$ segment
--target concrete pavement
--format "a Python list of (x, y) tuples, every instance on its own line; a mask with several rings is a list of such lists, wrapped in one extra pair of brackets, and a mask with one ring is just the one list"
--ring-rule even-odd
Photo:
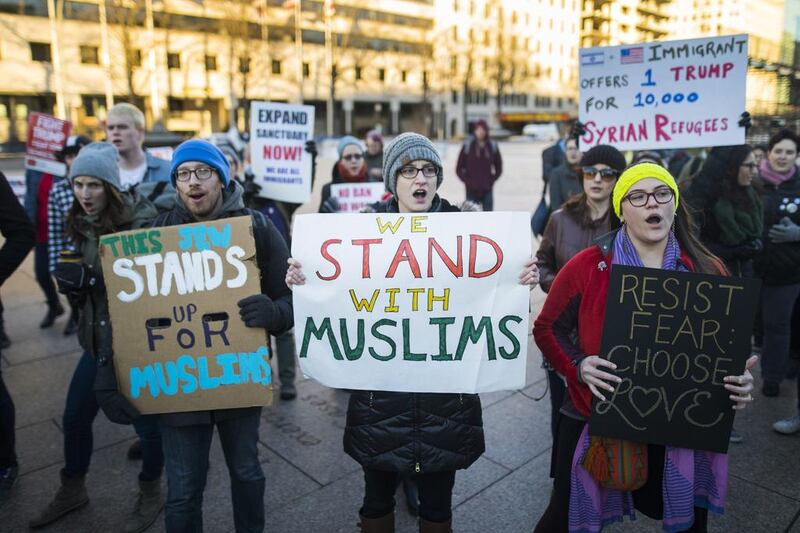
[[(279, 402), (264, 410), (259, 447), (267, 482), (265, 503), (268, 533), (330, 532), (356, 532), (357, 514), (364, 485), (359, 465), (343, 453), (341, 441), (348, 395), (307, 380), (299, 382), (297, 401)], [(37, 326), (45, 311), (43, 298), (32, 276), (32, 256), (2, 288), (6, 327), (14, 345), (2, 353), (2, 370), (17, 407), (17, 434), (21, 473), (12, 498), (0, 511), (0, 532), (25, 531), (29, 519), (49, 501), (57, 486), (59, 469), (63, 466), (61, 419), (66, 389), (80, 353), (75, 337), (62, 336), (63, 317), (54, 328), (42, 331)], [(550, 488), (548, 475), (550, 454), (549, 405), (547, 399), (536, 401), (546, 390), (538, 349), (531, 343), (525, 389), (483, 395), (487, 452), (469, 469), (458, 473), (454, 497), (454, 530), (460, 533), (529, 532), (547, 504)], [(786, 437), (774, 433), (770, 426), (775, 419), (792, 414), (795, 408), (794, 385), (785, 382), (780, 398), (764, 398), (757, 392), (757, 401), (737, 417), (736, 427), (744, 437), (744, 443), (731, 446), (728, 508), (725, 516), (710, 518), (710, 532), (800, 532), (800, 436)], [(126, 460), (126, 450), (135, 437), (132, 428), (110, 424), (101, 413), (95, 423), (95, 450), (88, 482), (91, 503), (45, 530), (55, 532), (118, 531), (135, 498), (138, 463)], [(532, 211), (540, 193), (540, 145), (529, 143), (501, 143), (506, 170), (495, 191), (496, 208)], [(216, 437), (204, 503), (205, 530), (211, 532), (233, 531), (227, 470)], [(459, 146), (442, 146), (448, 171), (441, 194), (456, 201), (464, 198), (463, 188), (452, 172)], [(660, 531), (660, 524), (640, 516), (636, 522), (610, 527), (607, 531)], [(417, 531), (400, 495), (398, 503), (398, 533)], [(329, 150), (323, 150), (314, 197), (328, 177), (331, 163)], [(536, 288), (532, 300), (533, 317), (541, 306), (544, 295)], [(163, 514), (149, 531), (163, 532)], [(315, 211), (319, 201), (315, 199), (302, 211)]]

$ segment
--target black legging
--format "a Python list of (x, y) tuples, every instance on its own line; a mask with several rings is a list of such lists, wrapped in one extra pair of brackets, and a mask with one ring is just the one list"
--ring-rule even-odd
[[(431, 522), (446, 522), (452, 518), (452, 491), (455, 479), (455, 471), (442, 471), (415, 475), (411, 476), (417, 485), (419, 497), (419, 517)], [(359, 514), (365, 517), (373, 519), (381, 517), (393, 511), (395, 506), (394, 497), (400, 476), (399, 472), (393, 471), (383, 471), (364, 468), (365, 488), (364, 502)]]
[[(535, 528), (534, 533), (566, 533), (568, 529), (568, 521), (570, 490), (570, 480), (573, 457), (585, 422), (562, 415), (558, 419), (557, 424), (556, 449), (553, 454), (554, 487), (549, 504)], [(651, 518), (658, 520), (663, 519), (663, 501), (662, 486), (664, 463), (664, 447), (651, 445), (648, 448), (648, 481), (641, 489), (633, 491), (634, 507)], [(695, 520), (692, 526), (685, 531), (689, 533), (705, 533), (707, 529), (707, 521), (708, 511), (704, 508), (694, 507)]]
[(17, 458), (15, 452), (15, 408), (11, 397), (5, 385), (2, 375), (2, 371), (0, 371), (0, 469), (17, 466)]

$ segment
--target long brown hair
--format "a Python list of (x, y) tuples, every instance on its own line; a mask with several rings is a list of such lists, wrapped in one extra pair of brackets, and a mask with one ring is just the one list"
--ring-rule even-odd
[[(725, 275), (729, 274), (722, 260), (713, 254), (699, 239), (699, 227), (695, 221), (695, 210), (684, 201), (677, 206), (673, 227), (676, 238), (681, 249), (691, 260), (695, 272), (718, 275)], [(616, 221), (617, 226), (621, 224), (618, 217), (612, 211), (612, 221)]]
[(610, 222), (610, 227), (612, 230), (617, 228), (621, 225), (619, 219), (613, 215), (613, 208), (611, 204), (611, 195), (609, 195), (608, 202), (608, 209), (605, 216), (597, 220), (593, 220), (591, 216), (591, 210), (588, 204), (587, 197), (585, 191), (577, 195), (570, 195), (567, 201), (563, 204), (562, 209), (566, 212), (584, 228), (592, 227), (596, 223), (604, 218), (608, 218)]
[[(125, 222), (126, 216), (126, 209), (120, 192), (105, 181), (101, 180), (103, 188), (105, 192), (107, 203), (102, 212), (98, 214), (96, 233), (98, 236), (118, 231)], [(80, 243), (85, 240), (85, 236), (81, 233), (80, 228), (82, 221), (86, 214), (77, 198), (74, 198), (73, 203), (68, 212), (66, 222), (65, 234), (76, 243)]]

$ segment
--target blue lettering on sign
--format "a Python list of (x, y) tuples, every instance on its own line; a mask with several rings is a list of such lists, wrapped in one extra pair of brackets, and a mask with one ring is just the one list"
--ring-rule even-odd
[(180, 250), (187, 250), (194, 246), (198, 251), (208, 250), (212, 246), (222, 248), (226, 248), (230, 246), (232, 231), (230, 224), (223, 224), (220, 229), (212, 225), (201, 224), (193, 226), (183, 227), (177, 229), (181, 238), (178, 243)]
[(141, 367), (132, 367), (129, 372), (130, 382), (130, 398), (139, 398), (144, 392), (155, 398), (161, 395), (174, 396), (180, 392), (185, 395), (193, 394), (199, 390), (212, 390), (224, 386), (232, 386), (252, 383), (267, 386), (272, 382), (271, 368), (269, 364), (269, 349), (262, 345), (254, 352), (225, 353), (214, 356), (193, 356), (186, 354), (179, 357), (174, 361), (157, 362)]

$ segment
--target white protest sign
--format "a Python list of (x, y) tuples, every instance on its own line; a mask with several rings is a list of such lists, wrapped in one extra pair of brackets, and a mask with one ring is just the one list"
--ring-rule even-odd
[(301, 368), (306, 375), (329, 387), (408, 392), (473, 393), (519, 389), (525, 386), (529, 313), (529, 287), (520, 285), (518, 277), (530, 255), (529, 219), (526, 213), (496, 212), (488, 213), (465, 213), (298, 215), (295, 219), (291, 253), (302, 264), (307, 283), (294, 289), (295, 340)]
[(370, 183), (349, 183), (335, 184), (331, 185), (331, 196), (337, 198), (340, 206), (339, 213), (358, 213), (365, 207), (381, 200), (381, 198), (385, 190), (385, 186), (383, 182), (374, 182)]
[(739, 117), (745, 110), (745, 88), (748, 63), (747, 34), (686, 40), (655, 42), (621, 46), (580, 49), (579, 118), (587, 130), (580, 143), (587, 148), (600, 144), (610, 144), (621, 150), (683, 148), (743, 144), (745, 140), (745, 128), (738, 126)]
[(250, 128), (251, 168), (254, 174), (254, 181), (261, 186), (259, 196), (294, 203), (305, 203), (310, 199), (312, 162), (310, 154), (304, 150), (306, 142), (313, 139), (314, 117), (314, 106), (292, 105), (268, 102), (252, 102)]

